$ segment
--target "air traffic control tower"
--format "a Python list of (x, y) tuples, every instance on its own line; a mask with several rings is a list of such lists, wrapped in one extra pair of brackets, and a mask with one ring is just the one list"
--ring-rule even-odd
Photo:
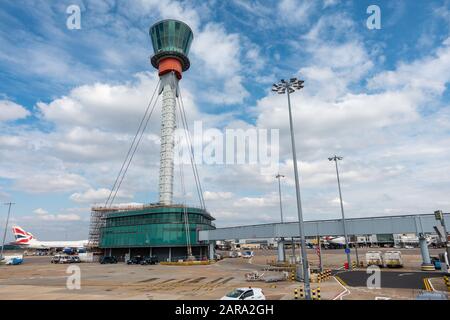
[(178, 82), (182, 77), (182, 73), (190, 68), (190, 62), (188, 58), (189, 49), (193, 38), (193, 34), (189, 26), (179, 21), (173, 20), (164, 20), (153, 25), (150, 29), (150, 34), (154, 50), (154, 54), (151, 59), (152, 65), (158, 70), (160, 78), (160, 86), (159, 93), (162, 93), (161, 132), (160, 166), (159, 181), (159, 202), (164, 205), (172, 205), (173, 187), (174, 157), (174, 133), (176, 126), (175, 118), (176, 112), (176, 98), (178, 95)]
[[(201, 196), (201, 207), (189, 207), (183, 204), (173, 204), (174, 164), (174, 132), (176, 128), (176, 117), (177, 107), (180, 108), (180, 95), (178, 83), (181, 79), (184, 72), (190, 68), (190, 62), (188, 56), (193, 37), (192, 29), (186, 24), (177, 20), (168, 19), (158, 22), (151, 26), (149, 31), (154, 52), (150, 62), (158, 71), (160, 79), (158, 93), (162, 98), (161, 121), (161, 137), (159, 183), (159, 202), (138, 207), (109, 207), (93, 208), (91, 219), (91, 229), (95, 239), (95, 230), (98, 230), (98, 247), (104, 250), (105, 254), (120, 256), (128, 254), (132, 256), (139, 255), (149, 255), (158, 256), (160, 261), (176, 261), (180, 259), (200, 259), (211, 258), (214, 252), (212, 244), (198, 241), (198, 231), (214, 229), (213, 218), (206, 210)], [(96, 228), (92, 221), (99, 221)]]

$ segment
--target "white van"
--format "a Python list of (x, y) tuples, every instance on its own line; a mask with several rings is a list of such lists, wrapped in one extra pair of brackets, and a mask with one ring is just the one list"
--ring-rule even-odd
[(376, 265), (380, 267), (383, 267), (384, 265), (382, 253), (381, 251), (368, 251), (366, 254), (366, 262), (367, 266), (374, 265)]
[(399, 251), (386, 251), (384, 255), (384, 263), (385, 263), (387, 267), (403, 267), (402, 257), (401, 256), (401, 252)]

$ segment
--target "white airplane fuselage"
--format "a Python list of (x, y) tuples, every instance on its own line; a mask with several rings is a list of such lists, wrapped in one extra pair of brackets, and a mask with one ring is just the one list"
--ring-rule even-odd
[(77, 249), (86, 247), (88, 244), (88, 240), (70, 241), (39, 241), (30, 233), (18, 226), (13, 226), (12, 229), (15, 238), (15, 242), (12, 243), (21, 247), (21, 248), (38, 249), (59, 249), (70, 248)]
[(83, 248), (87, 246), (88, 244), (88, 240), (74, 241), (40, 241), (32, 239), (26, 244), (20, 244), (20, 246), (24, 248), (35, 249), (53, 249), (74, 248)]

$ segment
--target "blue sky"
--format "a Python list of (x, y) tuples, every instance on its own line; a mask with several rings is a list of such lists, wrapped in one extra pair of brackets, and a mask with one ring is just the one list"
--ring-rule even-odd
[[(450, 142), (449, 82), (450, 76), (450, 1), (341, 1), (337, 0), (227, 1), (70, 1), (1, 1), (0, 14), (0, 201), (15, 201), (13, 221), (44, 239), (87, 237), (90, 204), (102, 201), (112, 184), (157, 79), (149, 60), (152, 50), (148, 34), (148, 27), (161, 18), (175, 18), (187, 22), (195, 33), (190, 55), (191, 69), (184, 74), (182, 84), (189, 121), (202, 120), (206, 128), (264, 128), (280, 130), (280, 172), (286, 175), (283, 187), (285, 214), (291, 221), (295, 220), (295, 203), (285, 98), (270, 94), (271, 84), (279, 79), (298, 76), (305, 80), (305, 89), (293, 96), (294, 113), (306, 219), (325, 219), (339, 216), (335, 175), (327, 157), (335, 153), (343, 155), (342, 172), (344, 198), (348, 216), (365, 216), (432, 212), (436, 209), (450, 210), (450, 165), (448, 161)], [(278, 221), (277, 181), (271, 175), (261, 175), (258, 166), (204, 166), (200, 167), (208, 207), (219, 226)], [(157, 196), (159, 113), (151, 122), (146, 138), (123, 186), (120, 202), (154, 202)], [(68, 30), (66, 8), (73, 3), (81, 7), (81, 30)], [(366, 8), (373, 3), (381, 8), (381, 30), (368, 30)]]

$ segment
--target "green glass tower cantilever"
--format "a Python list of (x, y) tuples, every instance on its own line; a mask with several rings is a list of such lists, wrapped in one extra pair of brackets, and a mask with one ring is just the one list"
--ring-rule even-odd
[(166, 57), (171, 56), (181, 59), (183, 70), (184, 72), (189, 68), (190, 64), (188, 56), (193, 37), (193, 33), (190, 27), (186, 24), (180, 21), (171, 19), (167, 19), (159, 22), (151, 26), (149, 31), (152, 42), (154, 53), (151, 60), (152, 64), (155, 68), (158, 68), (159, 60)]

